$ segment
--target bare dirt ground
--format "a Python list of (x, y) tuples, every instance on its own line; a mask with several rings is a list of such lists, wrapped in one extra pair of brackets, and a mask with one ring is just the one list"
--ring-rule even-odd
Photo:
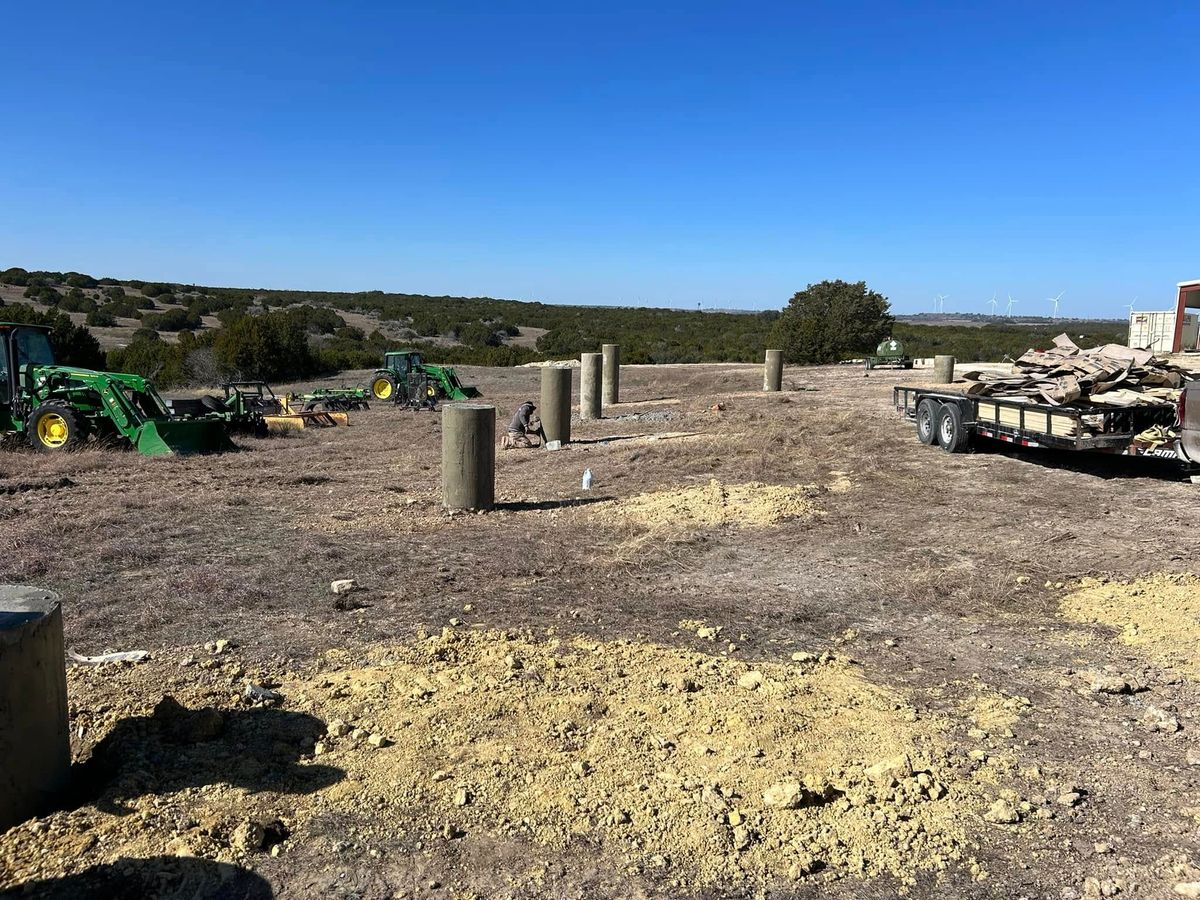
[[(136, 885), (143, 895), (249, 897), (998, 897), (1178, 896), (1176, 885), (1200, 881), (1197, 710), (1194, 581), (1156, 574), (1197, 574), (1196, 486), (1140, 461), (1010, 453), (989, 446), (960, 457), (922, 446), (891, 410), (891, 385), (921, 375), (840, 368), (788, 369), (783, 394), (761, 395), (758, 366), (625, 367), (621, 403), (602, 422), (574, 423), (574, 443), (562, 452), (510, 451), (497, 455), (497, 510), (449, 517), (439, 508), (440, 416), (382, 407), (351, 414), (352, 426), (240, 443), (243, 452), (216, 457), (157, 459), (98, 449), (52, 459), (13, 447), (0, 456), (0, 581), (41, 584), (63, 594), (68, 644), (82, 653), (150, 649), (148, 663), (74, 668), (69, 673), (78, 787), (59, 811), (0, 833), (0, 894), (77, 897)], [(463, 369), (506, 419), (521, 400), (538, 397), (538, 369)], [(1141, 579), (1131, 597), (1168, 583), (1178, 629), (1141, 603), (1142, 624), (1121, 622), (1122, 605), (1095, 586)], [(283, 695), (265, 703), (240, 698), (247, 679)], [(361, 590), (335, 598), (330, 581), (355, 577)]]

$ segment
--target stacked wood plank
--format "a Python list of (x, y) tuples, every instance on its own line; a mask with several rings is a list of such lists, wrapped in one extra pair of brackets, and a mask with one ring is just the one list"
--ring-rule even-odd
[(964, 372), (968, 395), (1004, 397), (1054, 405), (1104, 406), (1168, 405), (1177, 402), (1183, 382), (1195, 377), (1193, 373), (1155, 357), (1148, 351), (1111, 344), (1085, 350), (1078, 347), (1065, 333), (1055, 338), (1055, 346), (1047, 351), (1029, 350), (1016, 361), (1011, 376), (982, 371)]

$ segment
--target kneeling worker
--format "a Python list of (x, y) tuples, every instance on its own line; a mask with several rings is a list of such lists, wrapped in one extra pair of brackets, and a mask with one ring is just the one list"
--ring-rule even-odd
[(536, 436), (543, 445), (546, 439), (540, 420), (534, 413), (537, 407), (532, 401), (525, 401), (517, 410), (509, 424), (506, 435), (502, 439), (501, 448), (527, 448), (539, 446), (531, 441), (531, 436)]

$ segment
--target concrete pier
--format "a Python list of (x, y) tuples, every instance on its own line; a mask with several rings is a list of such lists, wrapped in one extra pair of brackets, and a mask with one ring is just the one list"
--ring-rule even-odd
[(602, 368), (603, 386), (603, 406), (615, 405), (619, 402), (620, 360), (620, 349), (618, 344), (603, 344), (602, 349), (603, 364)]
[(767, 392), (779, 392), (782, 388), (783, 360), (781, 350), (767, 349), (765, 353), (764, 375), (763, 390)]
[(490, 509), (494, 506), (496, 409), (492, 405), (463, 403), (444, 406), (442, 412), (442, 470), (443, 506), (450, 509)]
[(954, 356), (946, 355), (938, 355), (934, 358), (932, 382), (938, 384), (948, 384), (952, 382), (954, 378), (954, 372), (956, 360)]
[(602, 353), (581, 353), (580, 382), (580, 415), (582, 420), (597, 419), (602, 418)]
[(541, 370), (540, 416), (547, 441), (561, 441), (564, 445), (570, 441), (571, 421), (571, 400), (572, 372), (570, 368), (545, 366)]
[(62, 617), (59, 597), (52, 592), (34, 587), (0, 585), (0, 831), (49, 810), (68, 781), (71, 761)]

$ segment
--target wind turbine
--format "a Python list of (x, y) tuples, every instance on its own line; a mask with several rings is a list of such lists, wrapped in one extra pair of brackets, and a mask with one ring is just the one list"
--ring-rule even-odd
[(1019, 302), (1013, 299), (1011, 293), (1008, 296), (1008, 303), (1006, 309), (1006, 316), (1011, 317), (1012, 313), (1012, 308), (1015, 302)]
[(939, 294), (936, 298), (937, 312), (944, 312), (944, 300), (949, 298), (947, 295)]
[(1046, 299), (1053, 304), (1052, 321), (1056, 320), (1058, 311), (1059, 303), (1061, 298), (1065, 292), (1065, 290), (1055, 297)]
[(1132, 302), (1125, 307), (1128, 309), (1131, 318), (1134, 311), (1134, 308), (1138, 297), (1135, 296)]
[(995, 311), (997, 303), (995, 291), (992, 299), (988, 302), (991, 308), (991, 315), (995, 317)]

